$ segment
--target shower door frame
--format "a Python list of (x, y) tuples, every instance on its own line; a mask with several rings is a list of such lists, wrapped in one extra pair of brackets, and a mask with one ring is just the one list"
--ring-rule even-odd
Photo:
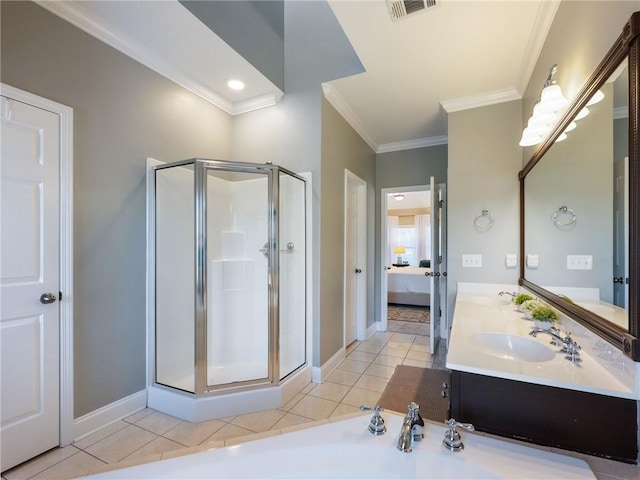
[[(240, 162), (232, 162), (213, 160), (196, 159), (194, 163), (195, 223), (195, 323), (195, 394), (218, 392), (233, 389), (234, 391), (249, 387), (277, 385), (280, 381), (276, 374), (279, 370), (279, 333), (278, 274), (279, 268), (278, 247), (279, 243), (277, 209), (279, 198), (278, 182), (274, 180), (278, 167)], [(208, 385), (207, 312), (208, 293), (207, 276), (208, 263), (207, 258), (207, 174), (209, 170), (245, 173), (264, 174), (267, 180), (268, 190), (267, 194), (268, 256), (269, 263), (267, 284), (268, 292), (268, 373), (267, 377), (216, 385)]]
[[(214, 395), (218, 393), (237, 392), (258, 387), (277, 386), (286, 378), (308, 365), (310, 342), (308, 335), (309, 328), (308, 291), (309, 272), (308, 243), (309, 214), (308, 181), (305, 177), (279, 166), (220, 160), (193, 158), (185, 160), (167, 163), (159, 163), (149, 167), (153, 172), (152, 182), (148, 186), (153, 193), (149, 199), (149, 212), (151, 216), (148, 228), (152, 239), (149, 245), (151, 266), (148, 273), (153, 286), (149, 291), (150, 301), (148, 308), (153, 314), (149, 325), (152, 329), (150, 346), (153, 345), (153, 353), (150, 357), (149, 374), (155, 387), (196, 397), (200, 395)], [(207, 281), (206, 222), (207, 206), (206, 189), (207, 173), (208, 169), (245, 173), (262, 173), (267, 177), (268, 187), (268, 234), (270, 239), (268, 247), (269, 258), (268, 277), (269, 320), (268, 376), (264, 378), (211, 386), (207, 385)], [(193, 392), (157, 382), (156, 307), (155, 289), (156, 275), (156, 192), (155, 188), (156, 172), (160, 170), (193, 164), (194, 224), (195, 255), (194, 262), (195, 273), (194, 282), (195, 291), (194, 306), (195, 336), (194, 341), (194, 373), (195, 379)], [(302, 182), (304, 186), (305, 218), (305, 301), (305, 329), (304, 362), (280, 379), (279, 282), (279, 216), (278, 207), (280, 199), (279, 185), (280, 181), (279, 173), (284, 173)]]

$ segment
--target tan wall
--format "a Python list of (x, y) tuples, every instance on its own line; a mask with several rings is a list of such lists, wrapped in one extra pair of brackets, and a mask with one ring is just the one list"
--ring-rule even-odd
[(375, 181), (375, 154), (371, 149), (327, 101), (323, 99), (322, 110), (322, 142), (321, 189), (322, 207), (321, 212), (320, 279), (320, 364), (324, 363), (343, 346), (344, 268), (344, 173), (345, 168), (367, 182), (367, 264), (364, 269), (367, 281), (367, 326), (373, 323), (374, 302), (373, 293), (374, 275), (374, 251), (375, 201), (374, 197)]

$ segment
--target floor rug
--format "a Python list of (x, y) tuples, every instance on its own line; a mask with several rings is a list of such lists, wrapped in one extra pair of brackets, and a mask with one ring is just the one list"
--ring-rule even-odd
[(387, 310), (387, 331), (392, 332), (419, 335), (429, 335), (429, 331), (430, 311), (428, 307), (420, 307), (405, 305), (389, 304)]
[[(442, 423), (449, 418), (449, 388), (443, 388), (443, 382), (450, 386), (450, 375), (449, 371), (403, 365), (398, 365), (378, 401), (378, 405), (385, 409), (392, 410), (402, 413), (406, 413), (408, 404), (415, 401), (420, 407), (420, 412), (423, 418)], [(442, 394), (443, 389), (447, 394), (444, 398)]]
[(428, 307), (420, 307), (405, 305), (389, 304), (387, 308), (387, 320), (415, 322), (422, 323), (428, 323), (430, 319), (430, 311)]

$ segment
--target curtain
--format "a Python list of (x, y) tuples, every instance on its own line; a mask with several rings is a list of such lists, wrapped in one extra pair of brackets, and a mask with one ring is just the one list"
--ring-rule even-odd
[(416, 235), (417, 243), (416, 247), (417, 257), (417, 262), (424, 259), (432, 260), (432, 266), (435, 259), (431, 259), (431, 228), (430, 215), (426, 214), (424, 215), (416, 215), (415, 218)]
[(394, 254), (394, 247), (398, 245), (399, 243), (398, 220), (398, 216), (387, 216), (387, 236), (388, 242), (387, 246), (388, 254), (388, 266), (390, 266), (397, 261), (396, 260), (397, 255)]

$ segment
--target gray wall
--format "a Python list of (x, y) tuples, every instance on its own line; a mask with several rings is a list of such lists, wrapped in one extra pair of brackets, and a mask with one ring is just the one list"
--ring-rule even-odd
[(333, 316), (334, 299), (324, 302), (326, 296), (321, 293), (321, 280), (326, 275), (332, 276), (333, 272), (327, 266), (321, 252), (328, 252), (329, 257), (342, 254), (342, 247), (338, 253), (324, 247), (325, 242), (333, 242), (332, 238), (324, 232), (321, 223), (321, 213), (332, 208), (325, 205), (326, 191), (331, 196), (335, 185), (324, 185), (321, 169), (323, 142), (322, 134), (323, 122), (323, 97), (320, 83), (363, 72), (363, 67), (327, 3), (323, 2), (285, 2), (285, 79), (286, 91), (283, 100), (274, 107), (260, 110), (235, 117), (232, 138), (232, 153), (234, 159), (244, 161), (271, 161), (297, 172), (311, 172), (313, 176), (312, 187), (312, 207), (313, 249), (311, 253), (313, 265), (313, 336), (314, 340), (312, 365), (319, 366), (339, 350), (331, 339), (325, 346), (324, 338), (332, 338), (337, 328), (342, 329), (342, 314), (338, 319)]
[[(451, 319), (458, 282), (499, 283), (517, 283), (519, 270), (505, 268), (505, 254), (519, 253), (519, 184), (517, 175), (520, 168), (521, 148), (517, 145), (521, 134), (521, 127), (515, 119), (521, 118), (521, 101), (515, 101), (448, 114), (449, 155), (448, 164), (448, 282), (449, 314)], [(489, 231), (481, 233), (474, 229), (474, 220), (484, 208), (494, 215), (494, 225)], [(482, 254), (482, 268), (462, 268), (462, 254)]]
[(227, 114), (36, 5), (29, 2), (1, 2), (1, 81), (8, 84), (64, 104), (74, 108), (74, 293), (74, 359), (75, 417), (80, 416), (145, 388), (146, 341), (145, 336), (146, 309), (145, 276), (146, 250), (145, 163), (147, 157), (168, 161), (193, 157), (229, 158), (232, 121)]
[[(447, 163), (448, 145), (438, 145), (438, 146), (419, 148), (378, 154), (376, 158), (375, 221), (375, 294), (377, 299), (384, 294), (381, 291), (381, 277), (384, 266), (380, 262), (381, 256), (381, 221), (380, 217), (381, 205), (381, 189), (386, 188), (391, 188), (422, 185), (428, 185), (431, 176), (435, 177), (437, 183), (447, 183)], [(380, 302), (375, 300), (375, 321), (381, 321), (380, 314)]]
[(285, 91), (284, 64), (284, 4), (283, 0), (257, 1), (232, 1), (218, 0), (211, 2), (184, 0), (180, 2), (206, 25), (257, 69), (281, 90)]
[[(537, 269), (525, 268), (525, 278), (541, 286), (585, 287), (598, 288), (603, 301), (613, 303), (613, 214), (613, 105), (612, 84), (605, 84), (602, 90), (605, 94), (604, 100), (590, 107), (590, 115), (579, 121), (577, 126), (564, 141), (555, 143), (525, 179), (525, 252), (538, 254), (540, 263)], [(576, 223), (569, 227), (556, 228), (552, 220), (553, 214), (560, 206), (566, 206), (576, 212)], [(593, 261), (593, 270), (568, 270), (567, 265), (567, 255), (592, 255)], [(562, 224), (569, 219), (562, 215), (559, 220)]]
[(367, 183), (367, 228), (366, 235), (367, 251), (366, 255), (367, 263), (363, 269), (366, 276), (366, 289), (367, 325), (373, 323), (374, 302), (373, 287), (374, 283), (375, 173), (375, 153), (328, 102), (323, 99), (322, 106), (322, 163), (321, 170), (322, 202), (321, 223), (322, 237), (320, 256), (322, 260), (320, 286), (321, 321), (320, 328), (320, 364), (324, 363), (343, 346), (344, 268), (344, 172), (346, 168)]
[[(561, 87), (566, 98), (573, 99), (621, 33), (623, 26), (634, 11), (640, 10), (640, 0), (631, 1), (562, 1), (559, 6), (524, 95), (523, 115), (522, 120), (524, 125), (531, 114), (533, 106), (537, 102), (551, 65), (558, 64), (558, 71), (554, 78)], [(527, 162), (536, 147), (523, 148), (523, 162)]]

